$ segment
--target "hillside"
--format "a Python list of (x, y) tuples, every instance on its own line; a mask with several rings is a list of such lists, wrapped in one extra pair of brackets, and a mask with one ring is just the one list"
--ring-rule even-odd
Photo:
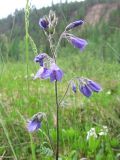
[[(56, 38), (58, 38), (60, 34), (64, 29), (66, 25), (75, 20), (80, 19), (84, 19), (85, 21), (86, 26), (82, 31), (82, 32), (78, 30), (77, 32), (78, 36), (81, 35), (87, 38), (91, 38), (91, 40), (96, 42), (96, 37), (92, 37), (91, 34), (93, 32), (92, 36), (93, 35), (97, 32), (97, 36), (99, 34), (106, 38), (109, 38), (109, 33), (111, 33), (111, 31), (110, 27), (114, 27), (119, 28), (120, 24), (119, 18), (120, 16), (120, 3), (117, 2), (120, 0), (85, 0), (87, 1), (79, 2), (75, 2), (69, 3), (59, 4), (54, 5), (54, 4), (50, 7), (44, 8), (37, 10), (36, 8), (32, 7), (30, 11), (29, 28), (29, 32), (31, 36), (35, 42), (38, 49), (39, 51), (42, 47), (42, 50), (48, 51), (48, 47), (46, 43), (45, 37), (38, 24), (39, 20), (39, 18), (46, 14), (48, 14), (49, 10), (53, 10), (56, 11), (56, 15), (58, 16), (59, 22), (58, 20), (59, 25), (57, 27)], [(19, 10), (21, 11), (16, 10), (14, 14), (14, 16), (10, 15), (7, 18), (0, 20), (0, 53), (5, 59), (8, 58), (13, 58), (17, 60), (22, 59), (24, 59), (23, 54), (25, 47), (24, 36), (25, 38), (25, 29), (24, 14), (24, 10)], [(97, 30), (95, 29), (94, 31), (94, 27), (99, 24), (100, 24), (101, 28), (97, 26)], [(115, 30), (112, 30), (112, 34), (114, 34)], [(65, 42), (61, 45), (66, 46)]]
[(119, 8), (119, 3), (109, 3), (111, 4), (107, 3), (103, 3), (105, 4), (96, 4), (89, 8), (88, 7), (87, 13), (85, 17), (85, 21), (88, 23), (92, 25), (94, 25), (100, 22), (101, 18), (102, 19), (106, 22), (108, 22), (109, 18), (110, 18), (110, 14), (114, 11), (117, 10), (118, 6)]

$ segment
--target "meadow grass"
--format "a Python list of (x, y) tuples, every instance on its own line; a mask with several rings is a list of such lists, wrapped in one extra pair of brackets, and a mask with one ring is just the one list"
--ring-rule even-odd
[[(120, 121), (119, 119), (120, 115), (119, 111), (120, 107), (119, 105), (120, 99), (120, 66), (118, 62), (103, 61), (93, 58), (92, 54), (87, 49), (85, 53), (80, 53), (77, 51), (73, 51), (68, 48), (64, 48), (59, 55), (58, 65), (64, 70), (64, 77), (62, 82), (58, 84), (59, 98), (61, 98), (67, 88), (68, 82), (72, 77), (79, 76), (87, 77), (101, 84), (103, 91), (98, 94), (94, 94), (91, 98), (87, 99), (78, 90), (75, 95), (70, 88), (60, 108), (60, 157), (64, 160), (78, 160), (83, 157), (87, 157), (88, 159), (105, 160), (114, 160), (120, 151), (119, 143), (120, 137)], [(0, 155), (3, 155), (4, 159), (34, 159), (32, 160), (41, 159), (54, 159), (50, 144), (46, 135), (47, 135), (46, 123), (42, 123), (41, 132), (37, 132), (32, 134), (29, 134), (26, 128), (26, 121), (37, 112), (45, 112), (47, 115), (53, 147), (55, 148), (56, 141), (55, 102), (54, 85), (47, 80), (33, 80), (33, 75), (38, 70), (38, 66), (34, 62), (29, 62), (28, 71), (28, 75), (26, 75), (26, 63), (18, 62), (0, 63), (0, 66), (0, 106), (0, 143), (1, 141), (0, 150)], [(107, 126), (109, 131), (107, 136), (98, 137), (97, 139), (86, 140), (87, 132), (93, 127), (95, 127), (98, 133), (103, 125)]]

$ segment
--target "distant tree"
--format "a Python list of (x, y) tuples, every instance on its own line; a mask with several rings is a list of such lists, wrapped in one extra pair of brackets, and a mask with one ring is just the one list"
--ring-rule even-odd
[(9, 47), (8, 38), (5, 34), (1, 34), (0, 37), (0, 54), (4, 59), (5, 60), (9, 59), (8, 58)]

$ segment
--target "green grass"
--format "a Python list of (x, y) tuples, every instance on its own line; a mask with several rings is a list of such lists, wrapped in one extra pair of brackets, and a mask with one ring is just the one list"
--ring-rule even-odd
[[(61, 98), (67, 87), (68, 82), (72, 77), (79, 76), (87, 77), (101, 84), (103, 90), (100, 94), (95, 94), (90, 98), (88, 99), (78, 92), (75, 95), (70, 88), (65, 99), (60, 109), (60, 157), (64, 160), (78, 160), (83, 157), (87, 157), (88, 159), (105, 160), (115, 160), (120, 150), (120, 134), (120, 112), (119, 114), (120, 107), (119, 103), (120, 101), (120, 67), (119, 63), (103, 61), (93, 58), (91, 53), (87, 50), (81, 54), (76, 50), (71, 54), (72, 50), (66, 48), (59, 53), (58, 65), (64, 70), (64, 77), (61, 83), (58, 84), (59, 94), (59, 98)], [(56, 136), (54, 116), (55, 114), (55, 102), (54, 85), (47, 80), (33, 80), (31, 74), (35, 74), (39, 66), (29, 61), (28, 71), (29, 75), (26, 75), (26, 64), (13, 62), (13, 63), (0, 64), (0, 112), (2, 116), (0, 118), (0, 154), (7, 159), (17, 159), (38, 159), (47, 160), (54, 159), (52, 156), (52, 151), (48, 140), (45, 135), (41, 132), (34, 133), (30, 135), (27, 130), (26, 127), (27, 120), (37, 112), (46, 112), (50, 129), (50, 134), (52, 138), (54, 149), (56, 142)], [(93, 126), (98, 133), (104, 124), (109, 127), (108, 136), (99, 137), (95, 139), (86, 140), (87, 133)], [(41, 129), (46, 133), (47, 133), (45, 120), (43, 121)]]

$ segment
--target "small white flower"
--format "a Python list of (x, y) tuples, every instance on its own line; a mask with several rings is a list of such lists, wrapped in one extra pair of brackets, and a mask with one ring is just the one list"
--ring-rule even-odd
[(111, 90), (109, 90), (105, 93), (108, 95), (112, 94), (111, 93)]
[(109, 134), (108, 133), (108, 127), (107, 126), (103, 126), (99, 133), (97, 133), (101, 136)]
[(95, 128), (91, 128), (87, 133), (87, 138), (85, 139), (89, 140), (91, 136), (92, 137), (97, 138), (97, 134), (96, 133)]

